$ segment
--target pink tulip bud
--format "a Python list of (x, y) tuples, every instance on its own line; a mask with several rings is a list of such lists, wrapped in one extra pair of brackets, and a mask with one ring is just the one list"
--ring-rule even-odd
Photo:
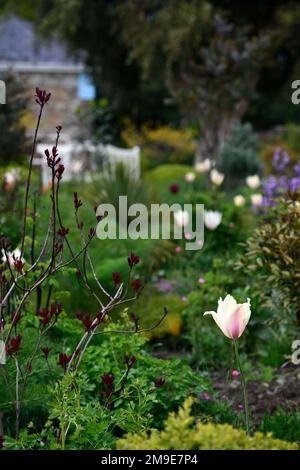
[(210, 401), (210, 396), (207, 392), (203, 392), (202, 397), (203, 399), (208, 401), (209, 399)]
[(240, 376), (240, 372), (237, 370), (233, 370), (231, 374), (232, 377), (234, 378), (238, 378)]

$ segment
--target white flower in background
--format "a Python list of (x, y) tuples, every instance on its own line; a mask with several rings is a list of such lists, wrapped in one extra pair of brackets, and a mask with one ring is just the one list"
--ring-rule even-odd
[(210, 230), (215, 230), (220, 224), (222, 220), (222, 213), (221, 213), (217, 211), (205, 211), (204, 218), (204, 222), (206, 227)]
[(224, 174), (220, 173), (217, 169), (212, 169), (212, 170), (210, 174), (210, 178), (213, 184), (217, 185), (215, 186), (220, 186), (222, 183), (224, 179)]
[(245, 200), (244, 196), (241, 195), (237, 195), (233, 198), (234, 204), (237, 207), (241, 207), (245, 205)]
[(256, 193), (251, 195), (251, 202), (253, 206), (258, 206), (262, 205), (263, 201), (263, 195), (258, 193)]
[(194, 172), (189, 172), (185, 174), (185, 181), (189, 183), (195, 182), (194, 181), (196, 176)]
[[(18, 248), (17, 248), (12, 252), (6, 252), (6, 255), (4, 249), (2, 249), (2, 262), (6, 263), (8, 258), (9, 265), (12, 266), (14, 265), (15, 260), (20, 260), (21, 255), (21, 250)], [(25, 261), (24, 258), (21, 258), (21, 260), (24, 264)], [(6, 256), (7, 253), (7, 258)]]
[(83, 168), (83, 162), (81, 161), (75, 161), (73, 165), (72, 171), (74, 175), (75, 173), (76, 175), (82, 172)]
[(259, 187), (261, 183), (260, 178), (258, 175), (251, 175), (253, 176), (249, 176), (246, 178), (246, 182), (249, 188), (254, 189), (258, 188)]
[(184, 210), (179, 210), (174, 214), (174, 218), (176, 222), (179, 227), (184, 227), (188, 224), (189, 220), (189, 215), (188, 211)]
[(12, 168), (12, 169), (4, 173), (4, 182), (7, 190), (8, 189), (13, 189), (18, 181), (20, 180), (20, 173), (18, 169), (14, 168)]
[(199, 162), (195, 165), (195, 168), (196, 172), (200, 173), (204, 173), (209, 171), (211, 168), (211, 163), (209, 159), (208, 158), (203, 161)]
[(214, 320), (225, 336), (231, 339), (238, 339), (243, 333), (249, 321), (251, 314), (250, 303), (250, 299), (247, 299), (247, 302), (242, 304), (238, 304), (236, 300), (230, 295), (227, 295), (223, 301), (222, 298), (219, 299), (218, 304), (217, 312), (213, 311), (209, 311), (204, 313), (204, 315), (212, 315)]

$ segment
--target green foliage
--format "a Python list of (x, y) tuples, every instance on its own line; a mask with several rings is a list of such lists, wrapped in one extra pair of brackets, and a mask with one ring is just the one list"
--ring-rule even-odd
[(279, 439), (283, 439), (291, 442), (295, 442), (300, 443), (300, 410), (290, 411), (284, 411), (283, 409), (277, 411), (274, 415), (270, 416), (265, 416), (261, 425), (260, 430), (265, 433), (270, 431), (273, 435), (273, 436)]
[(142, 161), (143, 169), (150, 169), (155, 167), (160, 164), (165, 164), (169, 163), (178, 164), (192, 164), (194, 159), (196, 148), (194, 141), (195, 135), (191, 130), (174, 129), (167, 126), (160, 127), (153, 129), (144, 126), (141, 143), (142, 147)]
[(299, 298), (300, 286), (300, 243), (299, 232), (300, 228), (299, 207), (299, 196), (295, 195), (292, 199), (281, 200), (271, 211), (270, 216), (270, 220), (262, 223), (248, 240), (246, 246), (245, 255), (241, 261), (240, 265), (243, 269), (247, 269), (249, 273), (258, 275), (264, 282), (258, 287), (266, 296), (270, 296), (271, 291), (275, 291), (276, 299), (283, 305), (285, 313), (294, 313), (297, 318), (298, 324), (300, 324)]
[(299, 152), (300, 150), (300, 125), (289, 123), (286, 127), (284, 132), (284, 136), (283, 136), (286, 143), (292, 150)]
[(219, 163), (221, 171), (225, 174), (225, 183), (228, 183), (228, 181), (235, 182), (244, 178), (249, 175), (258, 174), (260, 167), (258, 155), (258, 140), (252, 129), (252, 126), (248, 123), (236, 123), (221, 149), (219, 156)]
[(44, 427), (40, 432), (32, 421), (22, 430), (19, 441), (9, 438), (5, 438), (5, 448), (8, 450), (64, 450), (66, 449), (71, 450), (99, 449), (112, 448), (114, 445), (114, 438), (112, 432), (115, 422), (112, 418), (110, 412), (101, 406), (99, 402), (86, 402), (86, 396), (93, 386), (81, 375), (66, 374), (59, 380), (55, 384), (51, 389), (52, 399), (50, 403), (50, 413)]
[(142, 328), (149, 328), (158, 322), (162, 315), (165, 307), (168, 309), (168, 315), (159, 326), (147, 334), (150, 338), (157, 338), (170, 334), (174, 336), (179, 336), (181, 329), (181, 314), (184, 307), (183, 303), (178, 295), (166, 294), (160, 295), (153, 289), (145, 289), (141, 296), (137, 301), (134, 306), (135, 311), (140, 315), (140, 323)]
[(117, 217), (119, 217), (118, 206), (119, 208), (119, 196), (127, 196), (127, 201), (128, 207), (136, 202), (143, 203), (147, 202), (147, 196), (145, 192), (145, 188), (143, 182), (135, 177), (123, 164), (118, 164), (115, 169), (111, 167), (105, 168), (104, 172), (96, 177), (93, 178), (93, 182), (89, 187), (88, 199), (94, 204), (98, 205), (102, 203), (108, 203), (113, 205), (116, 210)]
[[(101, 343), (97, 345), (91, 345), (87, 351), (82, 364), (83, 371), (92, 383), (96, 383), (103, 374), (107, 373), (114, 374), (116, 384), (121, 381), (125, 371), (124, 359), (125, 353), (136, 356), (136, 362), (128, 376), (124, 392), (114, 403), (116, 416), (128, 414), (128, 421), (122, 419), (119, 424), (122, 430), (128, 431), (127, 426), (138, 426), (137, 415), (139, 410), (139, 423), (143, 423), (146, 416), (148, 425), (153, 421), (157, 427), (167, 413), (175, 408), (180, 404), (187, 394), (191, 393), (196, 396), (209, 388), (209, 381), (199, 374), (195, 374), (189, 366), (180, 360), (165, 360), (152, 357), (145, 349), (146, 339), (143, 335), (103, 334)], [(134, 330), (131, 322), (126, 322), (124, 316), (122, 322), (108, 325), (106, 331)], [(166, 383), (160, 388), (154, 387), (154, 381), (160, 377), (164, 377)], [(132, 407), (135, 411), (136, 420), (130, 415)], [(151, 397), (150, 401), (146, 398), (149, 393)], [(142, 412), (145, 406), (147, 409), (147, 413)]]
[(118, 439), (117, 444), (117, 450), (174, 450), (178, 449), (187, 450), (195, 450), (199, 449), (204, 450), (298, 450), (297, 444), (279, 440), (273, 438), (271, 434), (264, 435), (258, 432), (250, 437), (242, 430), (234, 428), (227, 424), (220, 425), (211, 423), (205, 424), (199, 423), (195, 424), (194, 418), (191, 415), (192, 399), (187, 399), (182, 408), (180, 408), (178, 414), (171, 413), (166, 421), (164, 430), (160, 431), (153, 429), (150, 436), (144, 433), (140, 435), (129, 434), (125, 439)]
[(163, 164), (149, 171), (145, 175), (145, 181), (149, 189), (148, 189), (151, 200), (153, 203), (164, 202), (170, 200), (170, 192), (169, 188), (171, 184), (177, 183), (182, 186), (184, 182), (184, 177), (187, 172), (192, 171), (192, 168), (188, 166), (179, 164)]

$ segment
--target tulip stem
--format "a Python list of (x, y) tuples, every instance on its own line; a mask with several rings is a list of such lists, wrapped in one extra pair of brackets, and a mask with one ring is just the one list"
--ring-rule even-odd
[(248, 401), (247, 386), (246, 381), (241, 364), (238, 349), (238, 344), (236, 340), (233, 341), (234, 347), (237, 364), (240, 373), (243, 389), (244, 405), (245, 417), (246, 431), (248, 435), (250, 435), (249, 416), (249, 408)]

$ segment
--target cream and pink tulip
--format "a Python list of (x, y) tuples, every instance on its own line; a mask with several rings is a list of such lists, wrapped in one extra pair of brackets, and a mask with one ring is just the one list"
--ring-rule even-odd
[(246, 303), (238, 304), (236, 300), (231, 295), (227, 295), (224, 300), (220, 299), (219, 298), (217, 312), (213, 311), (204, 312), (204, 315), (212, 315), (216, 323), (226, 337), (230, 338), (233, 342), (238, 369), (234, 371), (236, 377), (239, 372), (241, 377), (243, 389), (244, 402), (245, 422), (247, 434), (249, 435), (250, 433), (249, 408), (246, 381), (242, 368), (238, 350), (238, 338), (240, 338), (244, 331), (249, 321), (251, 315), (250, 302), (248, 298)]
[(204, 313), (204, 315), (211, 315), (225, 336), (231, 339), (238, 339), (243, 333), (249, 321), (251, 315), (250, 304), (250, 299), (248, 299), (246, 303), (238, 304), (234, 298), (230, 295), (227, 295), (224, 300), (220, 299), (219, 298), (217, 312), (213, 311), (209, 311)]

